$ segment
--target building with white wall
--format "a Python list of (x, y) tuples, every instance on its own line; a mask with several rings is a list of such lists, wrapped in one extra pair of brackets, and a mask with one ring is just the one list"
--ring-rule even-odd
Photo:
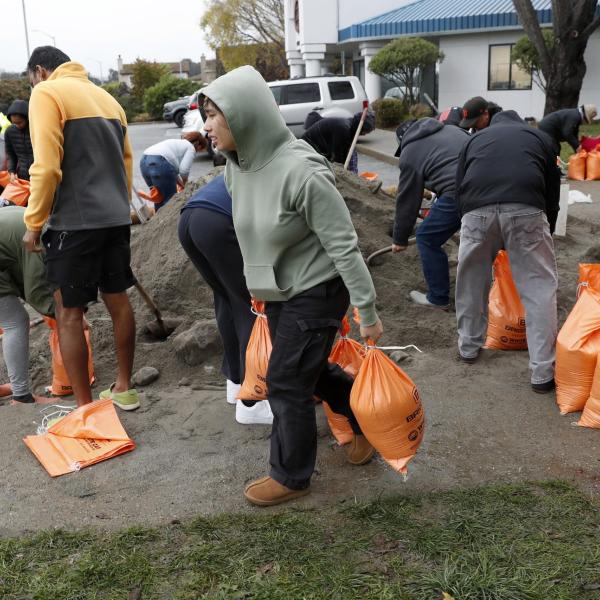
[[(369, 62), (379, 49), (394, 38), (402, 36), (420, 36), (438, 45), (446, 57), (438, 66), (436, 78), (432, 72), (426, 92), (437, 98), (440, 107), (463, 104), (466, 99), (479, 95), (504, 107), (515, 109), (524, 117), (542, 117), (544, 105), (544, 94), (528, 75), (520, 71), (511, 59), (511, 49), (515, 42), (524, 35), (511, 0), (370, 0), (366, 2), (355, 0), (284, 0), (286, 19), (286, 51), (292, 77), (320, 75), (330, 70), (332, 59), (352, 58), (352, 72), (359, 76), (371, 101), (381, 97), (384, 88), (392, 85), (368, 71)], [(580, 102), (600, 104), (600, 30), (590, 37), (585, 57), (587, 70), (580, 97)], [(552, 21), (551, 0), (532, 0), (542, 26), (550, 26)]]

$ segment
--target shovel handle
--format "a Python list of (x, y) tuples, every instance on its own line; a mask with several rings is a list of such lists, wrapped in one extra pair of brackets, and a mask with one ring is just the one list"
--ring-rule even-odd
[(160, 326), (164, 329), (164, 325), (162, 317), (160, 312), (158, 308), (154, 302), (140, 282), (136, 280), (135, 287), (146, 304), (151, 310)]
[[(378, 256), (388, 253), (392, 251), (393, 247), (394, 246), (390, 245), (374, 252), (366, 258), (366, 263), (368, 267), (372, 260)], [(414, 236), (408, 239), (407, 247), (413, 245), (416, 243), (416, 237)]]

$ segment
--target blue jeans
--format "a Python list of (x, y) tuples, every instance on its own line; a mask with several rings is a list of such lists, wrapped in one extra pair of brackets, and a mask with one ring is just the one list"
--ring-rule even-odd
[(449, 292), (450, 288), (448, 258), (442, 246), (461, 228), (461, 216), (455, 200), (447, 196), (440, 196), (434, 203), (429, 214), (417, 229), (416, 241), (422, 264), (422, 269), (428, 288), (427, 299), (433, 304), (445, 306), (449, 304)]
[(146, 183), (149, 187), (154, 186), (159, 190), (163, 197), (162, 202), (155, 204), (155, 210), (157, 211), (169, 201), (176, 192), (177, 172), (175, 168), (162, 156), (150, 155), (143, 155), (140, 164), (141, 173)]

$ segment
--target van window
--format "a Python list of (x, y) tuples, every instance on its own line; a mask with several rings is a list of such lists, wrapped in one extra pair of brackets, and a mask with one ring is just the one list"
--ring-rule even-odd
[(330, 95), (332, 100), (337, 100), (354, 99), (354, 92), (351, 83), (347, 81), (341, 81), (337, 82), (329, 82), (328, 85)]
[(271, 91), (272, 92), (276, 102), (279, 106), (281, 103), (281, 95), (282, 87), (280, 86), (272, 86), (274, 87), (270, 87)]
[(294, 84), (286, 86), (286, 96), (285, 104), (296, 104), (314, 102), (320, 101), (320, 92), (318, 83), (304, 83), (300, 84)]

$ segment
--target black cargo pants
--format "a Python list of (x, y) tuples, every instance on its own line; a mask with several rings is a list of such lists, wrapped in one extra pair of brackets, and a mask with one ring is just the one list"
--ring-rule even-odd
[(315, 464), (317, 445), (317, 434), (314, 395), (326, 401), (334, 412), (345, 415), (349, 420), (355, 433), (360, 433), (360, 429), (350, 408), (349, 400), (353, 381), (339, 366), (328, 363), (328, 358), (340, 323), (349, 306), (349, 294), (341, 278), (337, 278), (314, 287), (284, 302), (266, 302), (266, 312), (273, 345), (267, 373), (268, 399), (274, 416), (272, 429), (270, 455), (271, 477), (286, 487), (297, 490), (308, 488)]

